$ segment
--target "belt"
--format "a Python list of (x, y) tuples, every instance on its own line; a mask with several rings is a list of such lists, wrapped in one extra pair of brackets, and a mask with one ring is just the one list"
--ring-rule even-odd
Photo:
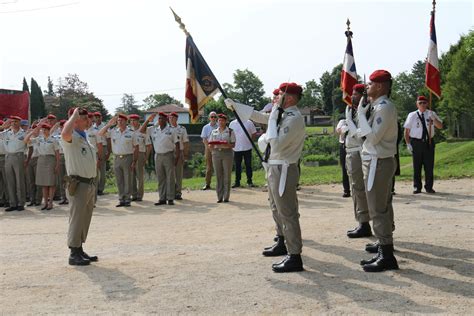
[(346, 149), (346, 153), (359, 152), (363, 149), (362, 148), (360, 145), (359, 147), (347, 148)]
[(423, 142), (424, 143), (429, 142), (428, 138), (427, 140), (420, 139), (418, 138), (414, 138), (410, 137), (410, 140), (413, 141)]
[(93, 184), (95, 179), (96, 178), (86, 178), (75, 175), (72, 175), (71, 178), (78, 180), (80, 182), (88, 184)]
[(287, 176), (288, 169), (289, 165), (289, 162), (285, 160), (268, 160), (267, 164), (270, 166), (281, 165), (282, 167), (279, 184), (279, 195), (280, 197), (284, 194)]

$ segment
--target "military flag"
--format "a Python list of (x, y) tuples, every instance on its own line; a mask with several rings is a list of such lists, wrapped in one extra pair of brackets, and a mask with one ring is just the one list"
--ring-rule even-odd
[(347, 38), (347, 44), (345, 53), (344, 57), (343, 66), (341, 73), (341, 82), (342, 98), (345, 103), (352, 106), (352, 102), (351, 98), (354, 85), (358, 83), (356, 68), (353, 51), (352, 42), (351, 38), (353, 33), (351, 32), (349, 26), (351, 21), (347, 20), (348, 29), (345, 33)]
[(441, 97), (440, 76), (437, 47), (437, 42), (435, 26), (435, 9), (433, 3), (433, 9), (431, 12), (430, 29), (430, 33), (429, 48), (426, 62), (425, 75), (425, 85), (430, 92), (434, 94), (439, 98)]

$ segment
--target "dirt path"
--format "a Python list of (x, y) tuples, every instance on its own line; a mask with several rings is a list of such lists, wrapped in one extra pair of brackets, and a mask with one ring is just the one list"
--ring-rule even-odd
[(339, 314), (426, 313), (471, 314), (474, 306), (474, 179), (436, 181), (437, 195), (411, 195), (411, 183), (398, 183), (394, 203), (396, 223), (395, 244), (401, 270), (375, 274), (364, 273), (358, 264), (360, 259), (370, 257), (362, 250), (368, 239), (348, 240), (345, 231), (355, 225), (350, 199), (341, 198), (341, 186), (329, 185), (303, 188), (299, 195), (302, 230), (304, 241), (303, 257), (306, 272), (277, 275), (270, 270), (273, 259), (260, 256), (262, 248), (270, 244), (274, 231), (265, 193), (258, 189), (233, 189), (230, 204), (216, 204), (215, 192), (192, 191), (184, 195), (185, 199), (174, 206), (155, 207), (156, 193), (146, 195), (145, 201), (130, 208), (115, 209), (116, 197), (109, 195), (100, 199), (93, 217), (86, 250), (91, 254), (99, 254), (100, 262), (87, 267), (72, 267), (67, 265), (68, 250), (66, 246), (67, 207), (57, 207), (48, 213), (35, 208), (22, 212), (0, 213), (0, 306), (2, 314), (22, 313), (125, 313), (274, 314), (335, 313)]

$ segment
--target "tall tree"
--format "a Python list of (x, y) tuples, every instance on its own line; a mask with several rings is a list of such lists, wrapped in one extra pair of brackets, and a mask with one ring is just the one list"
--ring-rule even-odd
[(270, 100), (269, 98), (265, 97), (265, 92), (263, 88), (263, 84), (261, 80), (254, 73), (247, 69), (243, 70), (237, 69), (233, 75), (234, 84), (224, 83), (223, 87), (229, 97), (241, 103), (247, 104), (253, 106), (258, 110), (262, 109)]
[(141, 114), (143, 114), (138, 107), (137, 102), (133, 94), (123, 94), (122, 98), (121, 99), (121, 106), (116, 109), (116, 113), (135, 114), (143, 115)]
[(35, 80), (32, 77), (31, 82), (30, 107), (31, 118), (34, 119), (45, 117), (47, 113), (46, 111), (45, 104), (43, 96), (41, 89)]
[(24, 76), (23, 80), (23, 84), (22, 91), (26, 91), (30, 92), (27, 81), (26, 80)]
[(322, 109), (322, 105), (321, 86), (313, 79), (306, 83), (304, 88), (302, 97), (299, 103), (298, 104), (299, 107), (317, 107), (318, 109)]
[(147, 110), (161, 106), (171, 104), (180, 105), (178, 106), (183, 106), (181, 102), (178, 100), (165, 93), (161, 94), (154, 94), (150, 95), (143, 100), (144, 104), (143, 106), (143, 110)]
[(54, 86), (52, 81), (50, 77), (51, 76), (48, 76), (48, 80), (47, 87), (48, 89), (44, 91), (45, 94), (49, 96), (54, 96)]

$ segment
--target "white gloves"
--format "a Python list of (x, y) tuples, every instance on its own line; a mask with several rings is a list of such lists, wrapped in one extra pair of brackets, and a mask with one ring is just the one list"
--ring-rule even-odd
[(369, 103), (364, 106), (364, 98), (361, 98), (360, 103), (359, 101), (358, 111), (358, 115), (363, 115), (365, 116), (370, 106), (370, 103)]
[(342, 133), (347, 133), (345, 132), (349, 131), (349, 129), (348, 125), (344, 124), (340, 129)]
[(352, 108), (350, 106), (346, 106), (345, 112), (346, 122), (350, 120), (351, 122), (352, 120)]
[(224, 100), (224, 102), (226, 106), (229, 110), (234, 111), (235, 105), (236, 105), (235, 101), (229, 98), (228, 98)]
[(268, 122), (268, 126), (266, 136), (266, 138), (269, 142), (269, 140), (277, 138), (278, 134), (277, 123), (278, 115), (279, 111), (277, 106), (274, 106), (270, 115)]
[(413, 149), (411, 144), (409, 142), (407, 145), (407, 149), (411, 155), (413, 153)]

